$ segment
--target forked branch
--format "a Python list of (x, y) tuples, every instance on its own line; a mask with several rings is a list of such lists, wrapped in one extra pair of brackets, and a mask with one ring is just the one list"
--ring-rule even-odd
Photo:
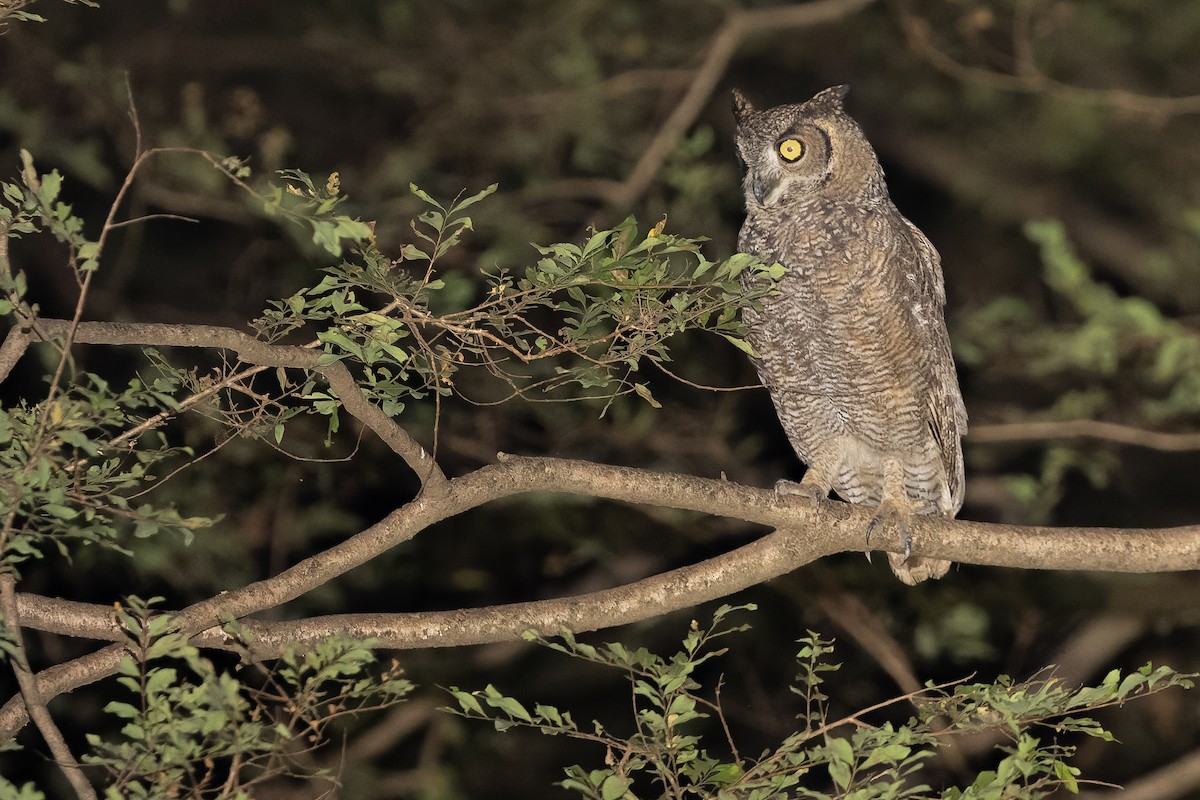
[[(529, 628), (551, 635), (564, 625), (581, 632), (646, 619), (733, 593), (834, 553), (867, 551), (864, 534), (872, 510), (832, 502), (814, 505), (725, 481), (575, 461), (501, 456), (500, 462), (448, 481), (440, 492), (423, 494), (357, 535), (266, 580), (216, 596), (179, 612), (176, 618), (183, 632), (202, 635), (196, 643), (211, 646), (221, 643), (220, 621), (274, 609), (364, 563), (440, 521), (498, 499), (533, 492), (560, 492), (729, 517), (777, 529), (762, 538), (713, 559), (611, 589), (575, 597), (442, 612), (339, 615), (286, 622), (252, 623), (262, 658), (271, 657), (290, 642), (316, 642), (336, 632), (376, 639), (379, 647), (402, 648), (452, 646), (510, 640)], [(911, 521), (914, 553), (963, 563), (1022, 568), (1132, 572), (1178, 571), (1200, 568), (1200, 526), (1153, 529), (1057, 528), (992, 524), (922, 516)], [(22, 596), (21, 625), (96, 639), (117, 638), (100, 608)], [(119, 661), (122, 645), (111, 645), (88, 656), (48, 669), (37, 676), (42, 696), (48, 698), (111, 675)], [(15, 734), (28, 720), (19, 696), (0, 709), (0, 737)], [(903, 551), (898, 532), (885, 529), (872, 536), (882, 550)]]
[[(445, 484), (445, 476), (427, 451), (390, 417), (366, 399), (348, 369), (340, 362), (320, 363), (321, 351), (305, 347), (268, 344), (234, 329), (213, 326), (152, 323), (78, 322), (72, 340), (77, 344), (133, 345), (216, 348), (234, 352), (245, 362), (272, 367), (309, 370), (325, 377), (347, 411), (369, 428), (412, 468), (429, 490)], [(39, 319), (29, 328), (12, 328), (0, 352), (7, 358), (19, 355), (32, 341), (46, 341), (63, 337), (68, 333), (70, 324), (66, 320)]]

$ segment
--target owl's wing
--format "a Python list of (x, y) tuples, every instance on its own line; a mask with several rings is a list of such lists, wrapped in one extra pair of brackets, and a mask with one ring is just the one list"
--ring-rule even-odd
[(917, 304), (935, 306), (934, 318), (927, 327), (926, 356), (923, 372), (928, 382), (926, 400), (931, 432), (938, 445), (946, 471), (953, 514), (957, 512), (963, 504), (965, 476), (960, 438), (967, 432), (968, 419), (955, 371), (953, 355), (944, 319), (944, 308), (946, 297), (940, 256), (928, 238), (910, 221), (898, 214), (903, 221), (908, 241), (916, 258), (915, 283), (910, 285), (917, 296), (911, 299)]
[(910, 242), (915, 251), (920, 267), (918, 280), (923, 281), (925, 285), (919, 287), (924, 300), (930, 297), (936, 298), (939, 308), (944, 307), (946, 300), (943, 273), (940, 256), (936, 249), (919, 228), (897, 211), (897, 215), (902, 220)]

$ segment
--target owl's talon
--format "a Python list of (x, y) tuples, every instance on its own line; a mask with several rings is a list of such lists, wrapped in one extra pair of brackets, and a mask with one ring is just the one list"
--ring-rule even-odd
[(866, 536), (868, 546), (872, 535), (877, 528), (883, 525), (894, 525), (901, 533), (902, 537), (906, 535), (907, 529), (903, 514), (890, 503), (885, 502), (871, 519), (867, 527)]
[(877, 527), (884, 523), (884, 514), (887, 513), (882, 511), (874, 516), (868, 524), (866, 531), (865, 542), (867, 547), (865, 554), (868, 563), (872, 563), (872, 553), (870, 547), (872, 535)]
[(866, 524), (866, 563), (871, 564), (871, 534), (875, 534), (875, 526), (881, 518), (877, 515), (872, 517), (870, 522)]
[[(907, 520), (907, 516), (904, 512), (890, 504), (884, 504), (868, 524), (866, 534), (866, 544), (869, 549), (872, 536), (876, 529), (881, 525), (890, 524), (894, 525), (898, 532), (903, 549), (904, 557), (906, 561), (910, 558), (912, 551), (912, 534)], [(867, 553), (868, 561), (870, 561), (870, 549)]]
[[(866, 529), (866, 545), (870, 548), (871, 538), (873, 533), (876, 528), (882, 521), (882, 514), (876, 514), (870, 521)], [(868, 553), (868, 561), (870, 558), (869, 551)]]
[(778, 480), (774, 486), (774, 490), (778, 495), (799, 497), (817, 504), (828, 501), (828, 492), (815, 484), (785, 480)]

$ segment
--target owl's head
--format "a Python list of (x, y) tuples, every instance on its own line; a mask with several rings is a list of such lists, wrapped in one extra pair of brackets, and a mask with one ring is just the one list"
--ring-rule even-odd
[(733, 110), (737, 125), (736, 143), (739, 159), (747, 171), (743, 182), (748, 208), (758, 207), (769, 208), (800, 201), (811, 195), (823, 195), (832, 198), (857, 199), (877, 194), (883, 186), (882, 171), (873, 150), (859, 126), (843, 110), (843, 101), (849, 87), (842, 85), (824, 90), (805, 103), (782, 105), (758, 111), (740, 91), (733, 91)]

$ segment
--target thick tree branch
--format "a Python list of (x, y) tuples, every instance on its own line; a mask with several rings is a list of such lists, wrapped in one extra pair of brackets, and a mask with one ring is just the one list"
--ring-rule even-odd
[[(192, 605), (176, 616), (182, 630), (191, 635), (217, 627), (222, 619), (239, 618), (281, 605), (364, 563), (439, 521), (497, 499), (537, 491), (562, 492), (731, 517), (778, 529), (761, 539), (710, 560), (619, 587), (577, 597), (441, 612), (342, 615), (276, 623), (252, 623), (266, 656), (292, 641), (312, 643), (337, 632), (378, 638), (381, 646), (396, 648), (450, 646), (507, 640), (529, 627), (553, 634), (562, 624), (583, 631), (645, 619), (735, 592), (833, 553), (867, 550), (864, 533), (873, 511), (832, 501), (816, 505), (730, 482), (566, 460), (501, 456), (501, 462), (449, 481), (441, 491), (420, 496), (361, 533), (273, 577)], [(1024, 568), (1145, 572), (1200, 569), (1200, 526), (1154, 529), (1055, 528), (991, 524), (922, 516), (911, 523), (914, 553), (966, 563)], [(110, 622), (99, 611), (26, 597), (21, 607), (22, 625), (101, 639), (114, 637)], [(116, 669), (120, 644), (38, 674), (39, 687), (46, 698), (105, 677)], [(23, 704), (15, 697), (0, 710), (0, 736), (12, 734), (26, 723)], [(879, 530), (872, 539), (879, 548), (900, 553), (902, 546), (895, 530)], [(219, 642), (221, 633), (211, 630), (204, 642)]]

